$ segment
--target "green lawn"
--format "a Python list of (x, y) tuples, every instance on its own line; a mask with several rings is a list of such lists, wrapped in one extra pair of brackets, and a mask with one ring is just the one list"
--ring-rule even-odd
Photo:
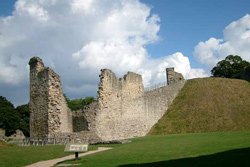
[[(245, 167), (250, 166), (250, 131), (240, 132), (205, 133), (197, 134), (186, 134), (154, 136), (150, 136), (132, 139), (132, 143), (123, 144), (105, 145), (114, 147), (114, 149), (83, 157), (82, 156), (78, 162), (68, 161), (65, 163), (81, 163), (81, 167), (160, 167), (168, 166), (173, 167), (220, 167), (224, 166), (231, 167)], [(65, 146), (39, 146), (37, 147), (33, 146), (29, 147), (13, 146), (2, 146), (0, 149), (0, 166), (5, 167), (9, 166), (11, 167), (28, 165), (29, 164), (39, 161), (51, 159), (68, 155), (63, 152)], [(97, 146), (90, 146), (91, 150), (96, 149)]]
[(209, 133), (199, 134), (184, 134), (176, 135), (154, 136), (149, 136), (141, 138), (132, 139), (132, 143), (120, 145), (113, 145), (115, 149), (83, 157), (78, 162), (70, 161), (66, 161), (66, 163), (81, 163), (81, 167), (162, 167), (166, 166), (175, 167), (220, 167), (224, 166), (231, 167), (243, 167), (250, 166), (250, 134), (249, 130), (244, 132)]
[[(66, 147), (62, 145), (59, 145), (55, 146), (29, 146), (31, 147), (23, 146), (1, 146), (0, 149), (0, 167), (19, 167), (30, 164), (40, 161), (52, 159), (61, 157), (69, 155), (69, 153), (64, 153), (64, 148)], [(91, 151), (92, 150), (97, 148), (97, 146), (90, 146)]]

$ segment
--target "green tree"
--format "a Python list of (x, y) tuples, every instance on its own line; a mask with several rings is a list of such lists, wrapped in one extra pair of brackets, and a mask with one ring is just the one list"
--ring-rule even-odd
[(96, 101), (94, 97), (86, 97), (83, 101), (83, 105), (88, 105)]
[(215, 67), (211, 70), (212, 75), (215, 77), (233, 78), (240, 79), (241, 72), (243, 71), (245, 67), (250, 66), (250, 63), (242, 59), (240, 56), (236, 55), (230, 55), (226, 57), (225, 60), (219, 61)]
[(73, 111), (81, 109), (83, 105), (83, 100), (81, 97), (80, 99), (76, 99), (70, 100), (67, 102), (69, 108)]
[(19, 114), (15, 112), (13, 104), (4, 97), (2, 96), (0, 96), (0, 128), (1, 128), (5, 129), (6, 133), (5, 134), (6, 136), (10, 136), (11, 134), (15, 133), (15, 132), (18, 127)]
[(96, 101), (94, 97), (87, 97), (84, 99), (80, 98), (78, 99), (74, 99), (70, 100), (66, 95), (65, 93), (64, 96), (66, 100), (68, 107), (73, 111), (81, 109), (83, 106), (91, 104), (91, 103)]
[(26, 105), (22, 105), (17, 107), (16, 108), (15, 110), (18, 115), (19, 118), (18, 123), (18, 129), (19, 129), (23, 132), (25, 136), (29, 137), (30, 136), (29, 127), (30, 113), (30, 109), (28, 104), (24, 104)]

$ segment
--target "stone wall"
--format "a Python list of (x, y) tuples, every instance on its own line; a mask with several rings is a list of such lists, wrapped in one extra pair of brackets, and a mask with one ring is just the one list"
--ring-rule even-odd
[(32, 57), (29, 62), (30, 68), (30, 107), (31, 111), (30, 118), (30, 133), (31, 137), (48, 137), (53, 136), (54, 133), (59, 132), (72, 132), (72, 114), (68, 108), (62, 91), (62, 86), (60, 81), (60, 77), (52, 69), (45, 67), (42, 61), (39, 57)]
[(244, 67), (246, 68), (242, 71), (241, 75), (241, 79), (243, 79), (249, 82), (250, 82), (250, 67)]
[(0, 141), (2, 141), (7, 142), (8, 138), (8, 137), (5, 136), (5, 130), (1, 128), (0, 129)]
[[(47, 84), (46, 77), (47, 79), (46, 73), (43, 72), (44, 68), (45, 68), (43, 63), (41, 59), (39, 58), (32, 58), (29, 63), (30, 67), (30, 107), (31, 111), (30, 116), (30, 136), (33, 137), (45, 137), (48, 133), (48, 107), (47, 103), (48, 99)], [(40, 74), (39, 76), (37, 75)]]
[(25, 137), (22, 131), (18, 129), (15, 131), (16, 132), (7, 138), (11, 140), (7, 143), (21, 143), (24, 138), (25, 140)]
[(144, 117), (145, 106), (143, 100), (144, 93), (144, 89), (141, 76), (135, 73), (129, 72), (122, 78), (117, 78), (113, 72), (107, 69), (101, 71), (99, 88), (98, 95), (98, 101), (100, 109), (97, 115), (97, 123), (96, 125), (97, 135), (101, 137), (105, 141), (109, 140), (129, 138), (137, 136), (141, 136), (141, 133), (143, 133), (144, 124), (143, 115)]
[[(92, 105), (83, 108), (82, 113), (74, 114), (73, 118), (77, 117), (84, 122), (84, 127), (88, 126), (86, 130), (91, 132), (100, 138), (102, 141), (117, 140), (142, 136), (145, 136), (154, 124), (161, 118), (180, 90), (184, 86), (185, 81), (181, 74), (174, 72), (172, 67), (168, 74), (168, 76), (176, 83), (150, 91), (145, 92), (141, 75), (129, 71), (123, 78), (117, 78), (115, 74), (111, 70), (107, 69), (101, 70), (98, 97), (98, 101)], [(74, 127), (78, 127), (79, 123), (74, 123)], [(80, 127), (75, 129), (81, 129)]]
[(0, 129), (0, 141), (2, 141), (10, 143), (21, 143), (24, 138), (25, 140), (25, 137), (22, 131), (18, 129), (15, 131), (15, 133), (10, 136), (9, 137), (5, 136), (5, 130), (1, 128)]
[(144, 91), (143, 81), (141, 75), (129, 71), (123, 78), (117, 78), (115, 74), (109, 69), (105, 69), (101, 70), (99, 88), (97, 101), (77, 111), (70, 111), (67, 107), (65, 99), (63, 95), (60, 77), (51, 69), (44, 66), (40, 58), (35, 57), (30, 60), (30, 98), (31, 116), (30, 121), (31, 137), (67, 137), (79, 139), (80, 141), (93, 142), (116, 140), (124, 139), (142, 136), (146, 135), (154, 124), (160, 119), (185, 83), (183, 76), (175, 72), (173, 68), (166, 69), (168, 82), (168, 85), (151, 91)]
[(166, 86), (150, 91), (145, 92), (145, 96), (146, 114), (148, 115), (150, 123), (149, 121), (148, 125), (149, 127), (146, 132), (147, 134), (153, 125), (157, 123), (160, 118), (164, 115), (168, 108), (175, 98), (180, 90), (183, 86), (185, 82), (178, 82), (180, 83), (173, 84)]
[(84, 106), (81, 110), (75, 111), (73, 111), (73, 132), (91, 131), (95, 131), (96, 120), (96, 116), (99, 109), (99, 107), (98, 102), (94, 102), (86, 106)]
[(180, 73), (175, 72), (174, 69), (175, 68), (167, 68), (166, 71), (168, 85), (172, 85), (178, 83), (184, 83), (185, 81), (183, 75)]

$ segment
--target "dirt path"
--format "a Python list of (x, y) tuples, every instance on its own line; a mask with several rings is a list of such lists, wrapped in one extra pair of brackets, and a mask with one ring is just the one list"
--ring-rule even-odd
[[(71, 155), (67, 156), (60, 158), (45, 161), (41, 161), (24, 167), (50, 167), (54, 165), (59, 162), (71, 159), (74, 159), (75, 157), (75, 155)], [(85, 153), (82, 153), (78, 155), (80, 157), (92, 154), (103, 151), (105, 151), (113, 148), (109, 147), (98, 147), (98, 150), (89, 151)]]

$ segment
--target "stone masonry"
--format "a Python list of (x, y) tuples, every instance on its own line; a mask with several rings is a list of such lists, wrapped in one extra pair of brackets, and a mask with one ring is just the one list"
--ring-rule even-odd
[(45, 67), (42, 61), (39, 57), (34, 57), (29, 60), (30, 70), (30, 107), (31, 111), (30, 120), (30, 131), (31, 137), (53, 137), (54, 133), (61, 132), (67, 132), (72, 133), (72, 113), (67, 106), (66, 101), (63, 95), (62, 87), (59, 75), (55, 73), (51, 68)]
[(173, 68), (166, 69), (167, 75), (168, 85), (149, 91), (144, 91), (144, 88), (141, 75), (129, 71), (123, 78), (117, 78), (115, 74), (109, 69), (105, 69), (101, 70), (99, 88), (97, 96), (97, 101), (77, 111), (70, 111), (67, 106), (63, 95), (60, 77), (51, 69), (44, 66), (40, 58), (35, 57), (30, 60), (30, 96), (31, 116), (30, 121), (31, 137), (43, 137), (52, 136), (77, 138), (82, 141), (92, 142), (96, 142), (125, 139), (142, 136), (146, 135), (154, 124), (161, 118), (185, 83), (183, 76), (175, 72)]
[(173, 85), (177, 83), (181, 83), (185, 82), (183, 75), (180, 73), (175, 72), (174, 69), (175, 68), (168, 68), (166, 69), (167, 79), (168, 85)]
[(248, 66), (249, 67), (245, 67), (243, 71), (242, 70), (240, 78), (245, 80), (249, 82), (250, 82), (250, 67)]

